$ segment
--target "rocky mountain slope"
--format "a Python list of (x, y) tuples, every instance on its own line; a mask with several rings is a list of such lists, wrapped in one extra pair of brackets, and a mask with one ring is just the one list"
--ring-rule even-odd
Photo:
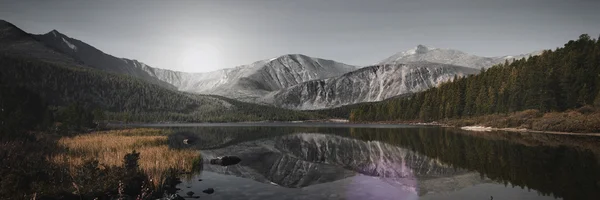
[(355, 70), (357, 67), (329, 60), (311, 57), (299, 54), (290, 54), (270, 59), (258, 61), (251, 64), (203, 73), (191, 73), (155, 68), (136, 60), (120, 58), (107, 54), (96, 48), (79, 40), (69, 37), (55, 30), (42, 35), (34, 35), (35, 38), (46, 46), (58, 52), (68, 56), (84, 65), (110, 72), (129, 75), (171, 89), (200, 94), (218, 95), (254, 103), (259, 98), (271, 92), (298, 84), (303, 82), (333, 77)]
[(307, 81), (328, 78), (338, 76), (357, 69), (357, 67), (340, 63), (334, 61), (311, 57), (299, 54), (290, 54), (266, 60), (259, 61), (246, 65), (204, 73), (189, 73), (146, 67), (146, 71), (153, 76), (174, 86), (180, 90), (194, 93), (219, 95), (236, 99), (253, 102), (257, 99), (271, 92), (292, 86)]
[(123, 74), (170, 89), (200, 94), (218, 95), (248, 102), (253, 102), (269, 93), (307, 81), (335, 77), (358, 69), (358, 67), (323, 59), (315, 58), (299, 54), (291, 54), (265, 60), (258, 61), (251, 64), (204, 73), (190, 73), (154, 68), (136, 60), (120, 58), (107, 54), (96, 48), (84, 42), (67, 36), (55, 30), (41, 35), (28, 34), (7, 21), (0, 21), (0, 52), (4, 54), (33, 58), (69, 66), (77, 67), (92, 68), (116, 74)]
[[(313, 117), (304, 113), (267, 106), (245, 103), (223, 97), (193, 94), (168, 89), (165, 85), (131, 74), (145, 71), (135, 71), (134, 66), (141, 68), (146, 67), (135, 61), (118, 59), (120, 63), (126, 63), (130, 65), (110, 66), (89, 66), (84, 60), (101, 62), (105, 59), (113, 63), (114, 57), (109, 55), (99, 58), (95, 57), (99, 51), (93, 48), (55, 33), (49, 33), (52, 38), (56, 34), (55, 42), (61, 42), (66, 46), (55, 46), (49, 43), (43, 43), (37, 38), (25, 32), (13, 25), (5, 21), (0, 21), (0, 81), (3, 86), (24, 88), (39, 95), (49, 105), (58, 107), (78, 103), (90, 108), (98, 108), (107, 112), (109, 119), (153, 122), (162, 121), (186, 121), (190, 122), (213, 121), (244, 121), (267, 120), (304, 120)], [(82, 55), (75, 53), (63, 53), (68, 49), (75, 51), (82, 51)], [(88, 54), (87, 51), (96, 52)]]
[(450, 49), (432, 48), (423, 45), (419, 45), (412, 49), (395, 54), (379, 62), (378, 64), (396, 64), (420, 61), (424, 61), (447, 64), (455, 65), (479, 69), (482, 68), (488, 68), (494, 65), (504, 63), (506, 60), (511, 61), (514, 59), (526, 58), (532, 55), (539, 55), (542, 51), (531, 52), (533, 53), (510, 56), (492, 57), (485, 57), (473, 55), (457, 50)]
[(358, 103), (379, 101), (403, 94), (421, 91), (452, 79), (456, 75), (475, 74), (479, 68), (484, 68), (513, 59), (517, 59), (539, 53), (499, 57), (482, 57), (468, 54), (457, 50), (430, 48), (420, 45), (409, 51), (401, 52), (382, 61), (378, 65), (362, 68), (325, 59), (315, 58), (300, 54), (290, 54), (270, 59), (262, 60), (246, 65), (203, 73), (189, 73), (151, 67), (137, 60), (115, 57), (79, 40), (67, 36), (55, 30), (41, 35), (28, 34), (6, 21), (0, 21), (0, 53), (39, 59), (68, 66), (89, 67), (107, 72), (126, 75), (173, 90), (199, 94), (217, 95), (252, 103), (259, 103), (294, 109), (323, 109)]
[(422, 91), (453, 79), (456, 76), (462, 76), (477, 73), (478, 70), (470, 68), (436, 63), (422, 62), (414, 62), (406, 64), (395, 64), (377, 65), (363, 68), (350, 73), (345, 74), (339, 77), (306, 82), (269, 94), (263, 101), (280, 107), (305, 110), (310, 109), (318, 109), (329, 108), (358, 103), (379, 101), (403, 94)]

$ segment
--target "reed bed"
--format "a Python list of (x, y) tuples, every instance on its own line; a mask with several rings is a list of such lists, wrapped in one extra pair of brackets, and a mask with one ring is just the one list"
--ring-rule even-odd
[(65, 151), (51, 158), (52, 161), (61, 164), (65, 164), (72, 169), (83, 164), (86, 160), (96, 159), (101, 165), (112, 166), (122, 166), (124, 156), (134, 150), (140, 153), (139, 167), (147, 174), (154, 184), (159, 184), (165, 178), (167, 171), (171, 168), (180, 171), (191, 172), (194, 160), (199, 158), (200, 154), (197, 151), (189, 149), (170, 149), (168, 146), (168, 140), (167, 136), (169, 132), (158, 129), (127, 129), (125, 130), (119, 130), (101, 131), (73, 137), (67, 137), (61, 138), (58, 142), (59, 146), (65, 147)]

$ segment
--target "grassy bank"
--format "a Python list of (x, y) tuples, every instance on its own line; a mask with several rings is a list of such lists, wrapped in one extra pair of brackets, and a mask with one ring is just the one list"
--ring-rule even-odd
[(441, 123), (451, 126), (461, 127), (464, 126), (481, 126), (497, 128), (515, 128), (542, 131), (570, 132), (577, 133), (600, 133), (600, 109), (588, 106), (573, 110), (569, 110), (565, 112), (556, 112), (542, 113), (537, 110), (528, 110), (507, 114), (497, 114), (457, 119), (450, 119), (442, 120)]
[(96, 159), (100, 165), (113, 166), (119, 166), (123, 163), (123, 159), (125, 155), (134, 151), (140, 154), (139, 166), (142, 171), (147, 174), (154, 185), (157, 186), (166, 178), (168, 170), (173, 169), (183, 172), (190, 172), (193, 166), (193, 162), (199, 160), (200, 156), (198, 152), (190, 149), (170, 149), (168, 146), (167, 132), (159, 129), (129, 129), (125, 130), (115, 130), (95, 132), (88, 134), (71, 137), (61, 138), (57, 144), (67, 150), (50, 158), (55, 163), (65, 165), (72, 169), (76, 168), (84, 164), (86, 160)]
[(129, 129), (125, 130), (98, 131), (69, 137), (47, 132), (32, 132), (23, 137), (0, 142), (0, 156), (2, 160), (0, 164), (0, 196), (4, 199), (136, 199), (155, 199), (160, 197), (166, 192), (172, 193), (182, 172), (193, 172), (201, 159), (199, 152), (189, 149), (170, 149), (168, 145), (168, 132), (156, 129)]

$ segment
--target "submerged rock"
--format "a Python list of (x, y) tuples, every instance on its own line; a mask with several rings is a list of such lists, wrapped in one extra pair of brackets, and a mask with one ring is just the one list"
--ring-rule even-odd
[(236, 156), (224, 156), (224, 157), (213, 159), (210, 160), (210, 164), (215, 165), (219, 165), (226, 166), (238, 164), (240, 161), (241, 163), (241, 158), (240, 158)]
[(214, 193), (215, 190), (212, 188), (208, 188), (208, 189), (201, 191), (207, 194), (211, 194)]
[(186, 193), (188, 196), (193, 196), (194, 194), (194, 192), (192, 191), (190, 191)]

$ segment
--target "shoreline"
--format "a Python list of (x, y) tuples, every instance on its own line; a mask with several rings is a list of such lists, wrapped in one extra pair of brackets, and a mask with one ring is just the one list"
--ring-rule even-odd
[(408, 121), (404, 122), (398, 121), (379, 121), (377, 122), (347, 122), (350, 124), (383, 124), (390, 125), (394, 124), (399, 125), (408, 125), (431, 126), (438, 126), (446, 128), (454, 128), (467, 131), (476, 132), (502, 131), (522, 133), (542, 133), (560, 135), (590, 136), (600, 136), (600, 133), (586, 133), (572, 132), (550, 131), (535, 130), (523, 128), (504, 128), (488, 127), (479, 125), (465, 126), (455, 126), (444, 123), (436, 122), (420, 122)]
[[(546, 131), (534, 130), (522, 128), (496, 128), (492, 127), (474, 126), (465, 126), (461, 127), (455, 127), (456, 128), (460, 128), (460, 129), (474, 132), (478, 132), (497, 131), (506, 131), (510, 132), (529, 133), (544, 133), (548, 134), (565, 135), (589, 136), (596, 136), (596, 137), (600, 136), (600, 133), (582, 133), (572, 132), (550, 131)], [(449, 127), (453, 127), (455, 126), (447, 126)]]
[(103, 122), (110, 125), (115, 125), (148, 124), (212, 124), (233, 123), (237, 123), (241, 124), (248, 123), (316, 123), (327, 123), (346, 124), (346, 123), (350, 124), (349, 120), (345, 119), (337, 118), (333, 118), (329, 119), (323, 119), (309, 120), (287, 121), (271, 121), (267, 120), (257, 121), (240, 121), (218, 122), (196, 122), (174, 121), (170, 121), (148, 122), (133, 122), (113, 121), (109, 121)]
[[(316, 120), (294, 121), (255, 121), (233, 122), (197, 122), (201, 124), (221, 124), (226, 123), (249, 124), (253, 123), (256, 124), (262, 124), (260, 123), (268, 124), (272, 123), (299, 124), (324, 123), (337, 124), (360, 125), (400, 125), (423, 126), (437, 126), (447, 128), (454, 128), (467, 131), (478, 132), (501, 131), (524, 133), (541, 133), (561, 135), (590, 136), (600, 136), (600, 133), (584, 133), (572, 132), (550, 131), (535, 130), (522, 128), (500, 128), (477, 125), (469, 126), (455, 126), (438, 122), (424, 122), (408, 121), (404, 122), (398, 121), (389, 121), (367, 122), (354, 122), (344, 119), (328, 119), (324, 120)], [(120, 127), (129, 125), (152, 124), (172, 125), (177, 124), (189, 124), (187, 123), (175, 122), (142, 123), (122, 123), (124, 122), (116, 123), (113, 122), (106, 125), (115, 127)], [(190, 124), (197, 124), (195, 123), (189, 123)]]

